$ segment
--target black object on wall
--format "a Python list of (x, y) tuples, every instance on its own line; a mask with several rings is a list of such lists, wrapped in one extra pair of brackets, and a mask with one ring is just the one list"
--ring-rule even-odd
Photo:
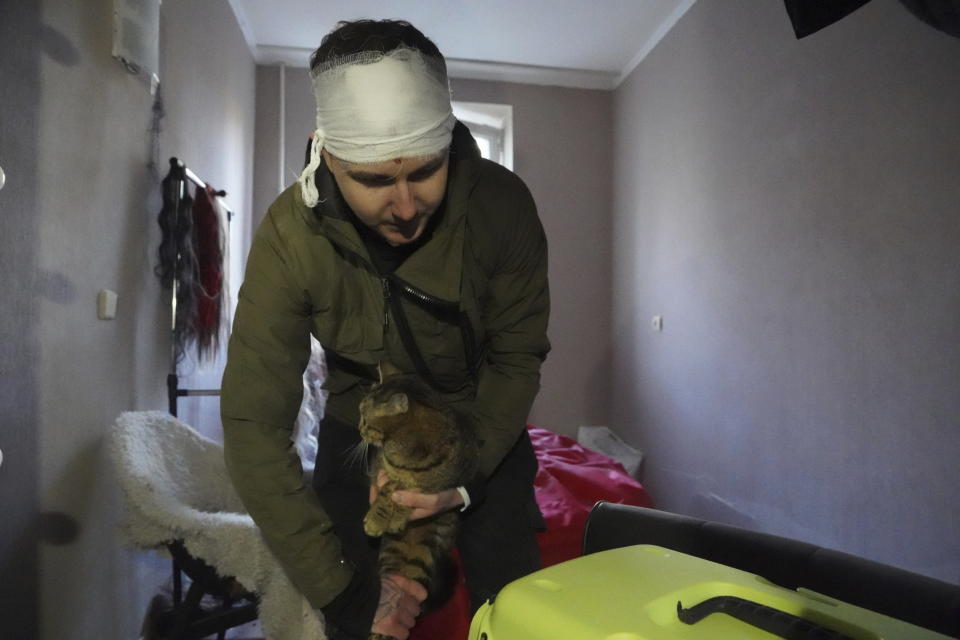
[(960, 0), (900, 0), (903, 5), (915, 16), (927, 24), (947, 34), (960, 38)]
[(800, 39), (818, 31), (838, 21), (868, 3), (871, 0), (833, 0), (826, 2), (819, 0), (785, 0), (785, 5), (797, 38)]
[[(871, 0), (784, 0), (786, 9), (798, 40), (808, 36), (840, 20), (869, 2)], [(903, 5), (916, 17), (932, 27), (955, 37), (960, 37), (960, 0), (900, 0)]]

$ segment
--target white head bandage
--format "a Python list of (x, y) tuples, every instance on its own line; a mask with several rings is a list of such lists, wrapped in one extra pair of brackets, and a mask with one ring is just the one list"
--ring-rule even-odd
[(298, 179), (306, 206), (314, 207), (320, 199), (313, 176), (320, 163), (320, 152), (324, 147), (337, 158), (353, 163), (375, 163), (402, 157), (420, 157), (433, 155), (450, 146), (455, 119), (451, 109), (449, 84), (442, 60), (431, 58), (416, 50), (404, 48), (385, 53), (365, 51), (324, 63), (311, 72), (317, 106), (316, 129), (311, 148), (311, 160)]

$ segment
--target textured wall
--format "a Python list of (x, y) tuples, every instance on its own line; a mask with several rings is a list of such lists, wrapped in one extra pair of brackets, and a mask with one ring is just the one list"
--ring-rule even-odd
[[(609, 251), (610, 237), (612, 93), (600, 91), (453, 79), (451, 83), (455, 100), (509, 104), (513, 106), (514, 129), (514, 171), (524, 179), (536, 200), (550, 246), (549, 266), (553, 306), (549, 334), (554, 347), (543, 369), (542, 389), (531, 414), (531, 422), (565, 433), (574, 433), (580, 424), (605, 424), (609, 421), (610, 263)], [(288, 185), (303, 165), (305, 142), (314, 125), (314, 104), (307, 73), (302, 69), (288, 68), (285, 72), (286, 172)], [(276, 115), (278, 99), (259, 101), (277, 86), (275, 69), (261, 67), (258, 72), (258, 124), (268, 135), (277, 129), (269, 117), (260, 123), (261, 108)], [(276, 158), (265, 160), (258, 154), (258, 160), (272, 176), (276, 171)]]
[[(56, 0), (42, 3), (4, 3), (2, 19), (5, 43), (2, 158), (10, 183), (0, 194), (3, 224), (0, 242), (5, 277), (2, 351), (3, 425), (0, 440), (6, 459), (0, 471), (3, 488), (3, 636), (14, 638), (136, 638), (149, 599), (169, 572), (167, 563), (124, 548), (118, 533), (119, 502), (114, 477), (103, 449), (105, 431), (122, 410), (165, 408), (169, 308), (153, 274), (159, 233), (155, 219), (160, 205), (157, 185), (148, 172), (152, 99), (147, 85), (111, 58), (113, 1), (78, 4)], [(164, 171), (167, 155), (182, 155), (200, 175), (231, 190), (231, 203), (248, 222), (255, 67), (225, 0), (201, 4), (170, 0), (163, 3), (164, 32), (161, 68), (168, 111), (160, 151)], [(119, 292), (117, 319), (97, 320), (95, 301), (101, 287)], [(16, 501), (7, 502), (8, 490), (16, 491)]]
[[(614, 425), (649, 454), (645, 479), (660, 507), (809, 540), (960, 583), (960, 464), (960, 216), (960, 42), (923, 25), (894, 0), (878, 0), (824, 31), (797, 42), (781, 3), (698, 2), (615, 93), (614, 200)], [(650, 317), (664, 316), (663, 333), (650, 331)]]
[[(162, 395), (162, 372), (151, 371), (163, 353), (157, 332), (147, 322), (159, 309), (158, 289), (151, 280), (148, 241), (150, 183), (147, 169), (151, 98), (147, 86), (110, 58), (112, 2), (82, 8), (68, 2), (50, 2), (43, 6), (43, 27), (56, 47), (42, 47), (38, 133), (34, 149), (39, 177), (36, 200), (37, 258), (34, 292), (37, 308), (38, 359), (30, 366), (38, 381), (38, 416), (40, 503), (44, 513), (60, 519), (59, 532), (40, 547), (41, 638), (124, 635), (132, 632), (147, 603), (149, 567), (122, 548), (115, 527), (119, 512), (115, 484), (102, 445), (107, 426), (120, 411), (135, 407), (140, 400), (155, 408)], [(101, 287), (119, 293), (117, 318), (110, 322), (97, 320), (95, 301)], [(161, 388), (151, 393), (151, 381)]]

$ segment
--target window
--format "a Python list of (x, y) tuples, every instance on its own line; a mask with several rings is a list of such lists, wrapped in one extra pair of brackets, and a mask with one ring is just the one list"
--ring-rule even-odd
[(479, 147), (482, 156), (500, 164), (509, 169), (513, 170), (512, 105), (452, 101), (454, 115), (469, 128)]

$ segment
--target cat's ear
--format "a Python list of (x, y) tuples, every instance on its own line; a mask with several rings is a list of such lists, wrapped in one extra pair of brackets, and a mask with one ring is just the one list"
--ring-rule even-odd
[(407, 412), (409, 407), (408, 396), (404, 393), (393, 393), (386, 401), (379, 404), (373, 408), (372, 417), (380, 418), (401, 415)]
[(392, 377), (402, 375), (402, 372), (397, 367), (386, 361), (381, 361), (378, 366), (381, 384)]

